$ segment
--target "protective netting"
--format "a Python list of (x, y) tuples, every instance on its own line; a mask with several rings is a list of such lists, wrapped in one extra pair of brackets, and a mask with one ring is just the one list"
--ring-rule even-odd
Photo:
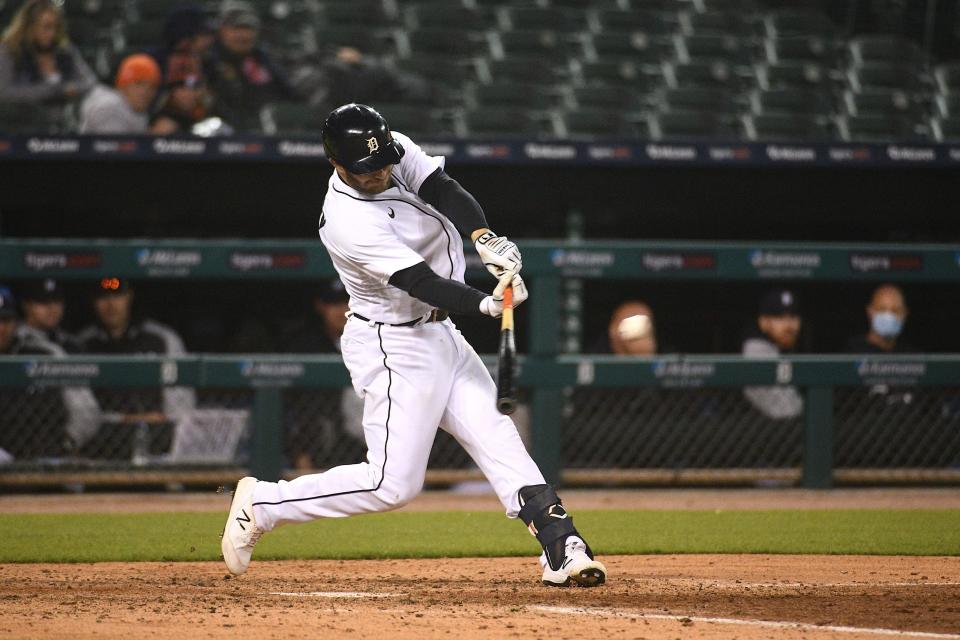
[[(251, 417), (254, 411), (256, 389), (94, 389), (75, 387), (40, 386), (24, 388), (0, 387), (0, 465), (9, 469), (72, 463), (135, 469), (193, 465), (233, 467), (251, 463)], [(797, 469), (803, 462), (804, 402), (802, 395), (756, 395), (764, 389), (716, 388), (677, 389), (576, 387), (565, 390), (560, 430), (563, 468), (573, 469)], [(835, 468), (911, 469), (960, 469), (960, 387), (901, 388), (865, 387), (834, 390)], [(362, 428), (362, 403), (349, 388), (289, 389), (281, 392), (281, 447), (286, 468), (298, 470), (319, 469), (362, 461), (366, 453)], [(432, 470), (467, 470), (475, 468), (466, 453), (451, 436), (439, 430), (428, 464)], [(532, 418), (525, 402), (515, 418), (530, 447)]]

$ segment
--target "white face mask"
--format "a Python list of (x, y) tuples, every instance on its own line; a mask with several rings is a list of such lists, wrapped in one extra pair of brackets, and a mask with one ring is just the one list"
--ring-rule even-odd
[(886, 311), (880, 312), (873, 315), (871, 323), (873, 331), (882, 337), (887, 338), (894, 338), (898, 336), (902, 330), (903, 326), (903, 320), (897, 315), (892, 312)]

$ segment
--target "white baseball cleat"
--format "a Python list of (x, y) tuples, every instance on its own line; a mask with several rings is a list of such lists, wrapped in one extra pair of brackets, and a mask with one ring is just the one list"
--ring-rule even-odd
[(234, 575), (240, 575), (246, 572), (250, 562), (253, 549), (264, 532), (256, 525), (253, 508), (253, 495), (257, 480), (253, 477), (245, 477), (239, 481), (234, 493), (227, 520), (222, 537), (221, 548), (224, 561), (229, 571)]
[(542, 581), (544, 585), (562, 587), (573, 584), (583, 587), (590, 587), (597, 586), (605, 582), (607, 572), (605, 566), (600, 562), (590, 557), (587, 552), (587, 546), (581, 538), (571, 535), (566, 539), (564, 548), (565, 556), (560, 569), (555, 571), (550, 566), (544, 552), (540, 557), (540, 562), (543, 569)]

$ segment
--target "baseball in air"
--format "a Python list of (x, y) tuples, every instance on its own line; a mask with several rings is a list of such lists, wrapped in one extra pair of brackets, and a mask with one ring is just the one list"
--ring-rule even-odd
[(651, 331), (652, 325), (649, 316), (640, 314), (627, 317), (620, 322), (617, 328), (618, 335), (624, 340), (636, 340), (645, 338), (649, 336)]

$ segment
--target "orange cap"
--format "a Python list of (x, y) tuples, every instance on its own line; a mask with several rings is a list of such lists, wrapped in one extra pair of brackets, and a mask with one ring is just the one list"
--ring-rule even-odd
[(151, 56), (144, 54), (134, 54), (124, 59), (119, 68), (116, 79), (116, 86), (120, 88), (136, 82), (148, 82), (155, 85), (159, 85), (161, 80), (161, 75), (160, 68)]

